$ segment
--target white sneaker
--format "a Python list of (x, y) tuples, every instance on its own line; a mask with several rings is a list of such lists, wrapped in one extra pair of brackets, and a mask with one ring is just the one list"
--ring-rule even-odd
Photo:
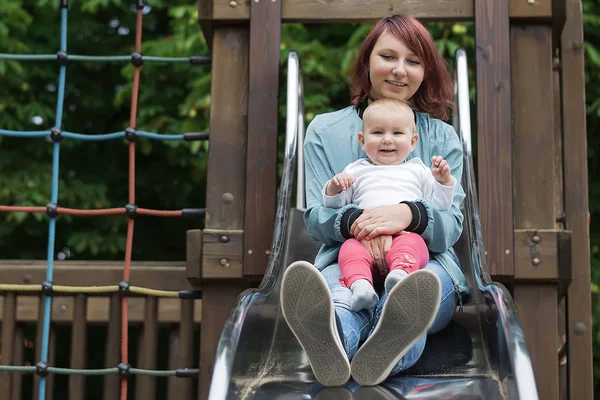
[(439, 279), (433, 272), (426, 270), (419, 270), (410, 274), (393, 287), (389, 293), (380, 318), (372, 334), (360, 348), (352, 360), (351, 367), (352, 378), (361, 385), (374, 386), (385, 380), (396, 364), (427, 330), (433, 322), (438, 311), (441, 298), (441, 285)]
[(350, 365), (337, 329), (334, 306), (328, 286), (323, 276), (317, 268), (305, 261), (298, 261), (291, 264), (284, 273), (280, 294), (280, 299), (283, 315), (285, 320), (307, 354), (312, 370), (318, 382), (325, 386), (341, 386), (350, 379)]

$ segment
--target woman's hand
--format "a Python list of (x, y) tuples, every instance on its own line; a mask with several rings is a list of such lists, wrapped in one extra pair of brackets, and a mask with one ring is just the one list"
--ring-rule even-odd
[(358, 217), (352, 225), (350, 230), (355, 239), (362, 242), (363, 239), (371, 240), (380, 235), (394, 235), (398, 234), (407, 228), (411, 223), (413, 216), (410, 207), (406, 204), (397, 204), (399, 205), (382, 206), (365, 210), (360, 217)]
[(380, 235), (371, 240), (363, 239), (361, 243), (367, 250), (371, 255), (373, 259), (373, 264), (379, 271), (382, 276), (386, 276), (389, 271), (389, 267), (386, 258), (392, 244), (392, 235)]

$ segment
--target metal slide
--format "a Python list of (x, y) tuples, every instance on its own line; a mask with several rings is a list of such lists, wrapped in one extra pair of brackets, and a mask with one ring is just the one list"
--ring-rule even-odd
[[(302, 159), (303, 115), (303, 91), (299, 59), (295, 52), (288, 54), (287, 101), (287, 125), (283, 173), (279, 195), (274, 236), (268, 267), (260, 288), (244, 291), (233, 306), (219, 341), (209, 396), (209, 400), (238, 399), (456, 399), (509, 399), (538, 400), (533, 372), (522, 329), (512, 298), (504, 286), (491, 282), (485, 263), (472, 161), (466, 54), (460, 49), (456, 56), (456, 90), (458, 114), (453, 123), (461, 136), (464, 152), (464, 169), (462, 183), (467, 195), (462, 207), (465, 218), (463, 233), (455, 247), (471, 291), (471, 297), (447, 328), (437, 334), (429, 336), (423, 356), (412, 368), (376, 387), (359, 387), (351, 381), (342, 388), (325, 388), (316, 381), (301, 347), (283, 319), (279, 305), (279, 293), (281, 277), (286, 266), (297, 260), (313, 260), (319, 245), (308, 236), (302, 217), (304, 201)], [(291, 206), (294, 185), (297, 180), (296, 209)], [(296, 181), (294, 169), (299, 168)]]

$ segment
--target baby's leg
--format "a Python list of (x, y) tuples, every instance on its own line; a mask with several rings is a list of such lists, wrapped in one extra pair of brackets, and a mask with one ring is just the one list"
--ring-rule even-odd
[(397, 282), (410, 273), (422, 268), (426, 265), (429, 259), (429, 253), (426, 244), (420, 235), (412, 233), (402, 234), (394, 238), (392, 244), (391, 248), (386, 257), (390, 271), (385, 281), (385, 288), (388, 293)]
[(371, 255), (361, 243), (354, 239), (348, 239), (342, 246), (338, 257), (342, 278), (340, 278), (340, 282), (352, 290), (352, 301), (351, 308), (355, 311), (374, 307), (378, 304), (379, 299), (372, 285), (372, 276), (371, 269), (373, 260)]

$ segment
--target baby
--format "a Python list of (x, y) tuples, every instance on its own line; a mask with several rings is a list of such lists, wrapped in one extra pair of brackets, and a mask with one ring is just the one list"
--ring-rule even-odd
[[(362, 132), (358, 132), (358, 140), (367, 157), (352, 163), (326, 183), (323, 192), (323, 205), (333, 208), (340, 208), (348, 204), (355, 204), (360, 208), (365, 209), (423, 199), (430, 201), (441, 210), (450, 210), (457, 181), (451, 176), (451, 168), (441, 156), (433, 156), (431, 170), (418, 158), (406, 159), (416, 146), (418, 139), (415, 122), (415, 114), (410, 105), (403, 101), (385, 98), (371, 103), (366, 109), (363, 115)], [(379, 298), (373, 287), (373, 259), (369, 251), (357, 239), (347, 239), (342, 246), (338, 258), (342, 277), (339, 281), (352, 291), (352, 309), (356, 311), (367, 308), (372, 308), (378, 303)], [(419, 234), (404, 232), (394, 237), (386, 259), (390, 271), (385, 280), (385, 289), (389, 292), (393, 286), (410, 273), (424, 267), (429, 259), (429, 252), (425, 243)]]

